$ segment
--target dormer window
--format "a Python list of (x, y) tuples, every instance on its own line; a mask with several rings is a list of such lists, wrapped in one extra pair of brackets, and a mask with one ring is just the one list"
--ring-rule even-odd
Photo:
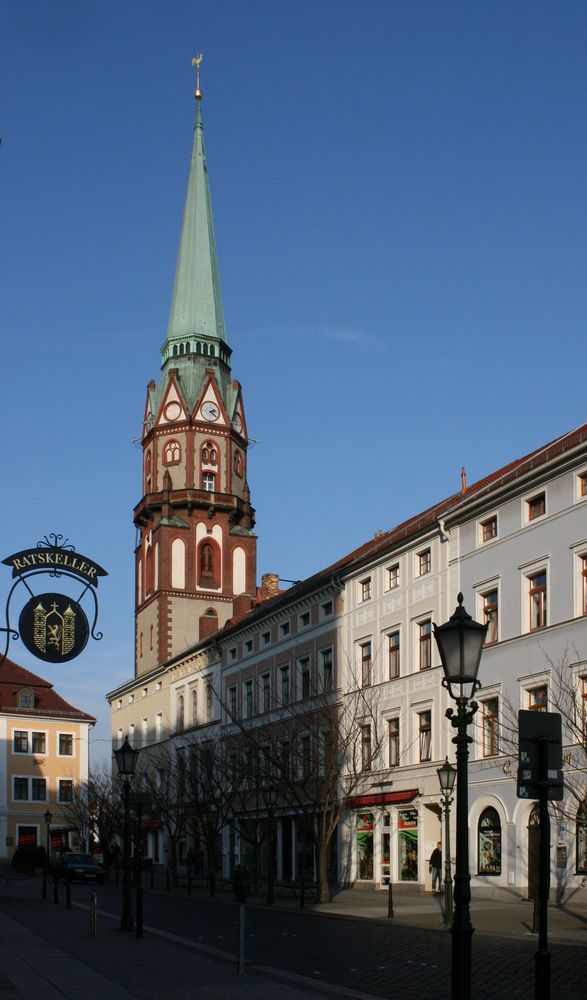
[(34, 709), (34, 694), (29, 691), (18, 691), (17, 702), (18, 708), (28, 710)]

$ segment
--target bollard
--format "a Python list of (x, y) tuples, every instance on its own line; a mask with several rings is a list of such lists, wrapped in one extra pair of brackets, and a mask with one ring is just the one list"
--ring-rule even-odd
[(304, 908), (305, 902), (305, 879), (303, 876), (301, 880), (300, 903), (300, 908)]
[(245, 902), (239, 902), (239, 928), (238, 947), (237, 972), (240, 976), (245, 973)]
[(90, 899), (90, 935), (95, 937), (97, 934), (97, 894), (92, 892)]
[(68, 872), (66, 879), (66, 908), (71, 909), (71, 879)]
[(393, 896), (391, 876), (388, 885), (388, 911), (387, 915), (389, 919), (394, 917)]

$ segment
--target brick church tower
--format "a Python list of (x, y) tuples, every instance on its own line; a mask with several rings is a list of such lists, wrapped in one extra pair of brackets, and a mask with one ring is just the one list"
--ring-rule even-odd
[(143, 497), (133, 512), (139, 540), (136, 550), (136, 675), (146, 672), (223, 626), (236, 610), (250, 608), (256, 587), (256, 536), (247, 478), (247, 432), (241, 385), (231, 378), (231, 352), (226, 339), (201, 118), (201, 94), (198, 78), (196, 89), (196, 113), (193, 148), (167, 335), (163, 348), (160, 382), (151, 381), (148, 386), (143, 429)]

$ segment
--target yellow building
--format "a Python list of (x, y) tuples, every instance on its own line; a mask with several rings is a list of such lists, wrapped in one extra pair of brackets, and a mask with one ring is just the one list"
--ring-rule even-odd
[(89, 759), (89, 731), (96, 721), (94, 717), (72, 706), (57, 693), (50, 682), (6, 659), (0, 666), (0, 859), (10, 860), (20, 844), (45, 845), (49, 836), (52, 853), (77, 844), (77, 835), (72, 826), (73, 805), (88, 779)]

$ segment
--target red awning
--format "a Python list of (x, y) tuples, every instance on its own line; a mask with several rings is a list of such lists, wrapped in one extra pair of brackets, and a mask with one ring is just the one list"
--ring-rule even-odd
[(361, 808), (378, 805), (407, 803), (411, 802), (420, 794), (418, 789), (410, 789), (401, 791), (376, 793), (358, 796), (347, 800), (346, 804), (348, 808)]

